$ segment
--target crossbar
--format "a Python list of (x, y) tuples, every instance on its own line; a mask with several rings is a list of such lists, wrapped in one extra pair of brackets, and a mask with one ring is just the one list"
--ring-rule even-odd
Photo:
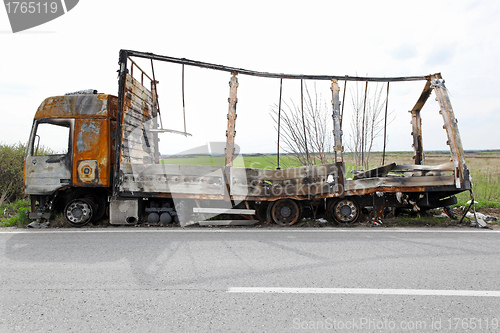
[(128, 57), (132, 56), (137, 57), (167, 62), (181, 64), (210, 69), (228, 72), (235, 72), (239, 74), (252, 76), (272, 78), (295, 79), (320, 80), (331, 80), (333, 79), (349, 81), (391, 82), (400, 81), (415, 81), (428, 80), (431, 75), (417, 76), (387, 77), (370, 77), (350, 76), (346, 75), (342, 76), (336, 75), (315, 75), (293, 74), (262, 72), (227, 66), (214, 64), (192, 60), (184, 58), (178, 58), (158, 55), (151, 53), (122, 49), (121, 52), (125, 53)]

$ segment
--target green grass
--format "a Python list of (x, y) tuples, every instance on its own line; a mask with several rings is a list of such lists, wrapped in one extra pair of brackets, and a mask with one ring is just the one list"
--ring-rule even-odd
[(23, 227), (32, 221), (28, 218), (27, 212), (31, 209), (27, 200), (22, 199), (8, 204), (3, 204), (0, 208), (0, 226), (9, 227), (14, 226), (19, 227)]
[[(233, 166), (238, 167), (262, 169), (275, 169), (277, 166), (277, 155), (273, 154), (265, 154), (261, 155), (239, 155), (234, 159)], [(214, 157), (202, 155), (196, 155), (192, 157), (185, 157), (162, 159), (161, 164), (190, 165), (219, 166), (225, 166), (225, 160), (224, 156), (216, 156)], [(302, 166), (296, 157), (289, 155), (280, 155), (280, 167), (283, 169), (297, 167)], [(346, 169), (348, 172), (354, 169), (354, 165), (346, 162)]]
[[(240, 155), (235, 158), (233, 162), (233, 166), (238, 167), (265, 169), (275, 169), (277, 166), (277, 155), (269, 155)], [(162, 159), (160, 163), (165, 164), (192, 165), (217, 166), (225, 166), (225, 156), (204, 156), (197, 155), (192, 157), (186, 157)], [(301, 166), (295, 157), (287, 155), (280, 155), (280, 166), (283, 168), (297, 167)]]
[[(475, 205), (477, 209), (486, 208), (500, 208), (500, 167), (492, 168), (488, 167), (484, 169), (473, 169), (471, 170), (474, 198), (477, 203)], [(458, 205), (465, 206), (470, 199), (470, 195), (468, 192), (464, 192), (457, 195)]]

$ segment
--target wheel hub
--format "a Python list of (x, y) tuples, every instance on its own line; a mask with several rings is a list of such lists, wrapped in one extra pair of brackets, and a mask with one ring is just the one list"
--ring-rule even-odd
[(80, 219), (84, 214), (84, 213), (80, 207), (76, 208), (71, 211), (72, 216), (77, 219)]
[(351, 213), (352, 212), (351, 209), (348, 205), (345, 205), (340, 208), (340, 216), (349, 216)]
[(286, 218), (290, 217), (290, 216), (292, 213), (292, 211), (290, 207), (286, 206), (284, 207), (282, 207), (280, 211), (282, 217)]
[(286, 226), (292, 225), (297, 222), (300, 217), (300, 209), (297, 203), (292, 200), (286, 199), (281, 199), (276, 202), (272, 205), (271, 214), (272, 218), (274, 222), (281, 225)]
[(358, 218), (359, 214), (359, 210), (356, 204), (352, 200), (348, 199), (344, 199), (336, 203), (333, 209), (333, 213), (337, 221), (343, 223), (352, 223)]
[(91, 215), (91, 209), (88, 203), (87, 203), (83, 201), (75, 201), (70, 204), (66, 211), (66, 216), (68, 220), (76, 224), (81, 224), (86, 222), (90, 219)]

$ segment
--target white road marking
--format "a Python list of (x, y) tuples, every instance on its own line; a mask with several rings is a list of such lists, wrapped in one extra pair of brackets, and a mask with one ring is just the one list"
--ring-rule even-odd
[(186, 233), (356, 233), (373, 234), (382, 233), (386, 234), (395, 233), (460, 233), (477, 234), (481, 233), (493, 235), (500, 235), (500, 229), (488, 230), (473, 228), (462, 229), (430, 228), (421, 229), (417, 228), (395, 228), (391, 229), (385, 228), (381, 229), (365, 228), (354, 229), (326, 228), (328, 227), (307, 229), (301, 228), (293, 229), (271, 228), (264, 228), (226, 229), (228, 228), (220, 229), (216, 228), (212, 229), (198, 228), (163, 228), (151, 227), (153, 228), (141, 227), (125, 226), (123, 227), (95, 228), (84, 229), (86, 228), (41, 229), (4, 228), (0, 228), (0, 234), (24, 234), (47, 233), (147, 233), (152, 232), (156, 233), (160, 232), (171, 233), (177, 232)]
[(297, 288), (275, 287), (230, 287), (225, 291), (231, 293), (270, 293), (293, 294), (301, 294), (305, 293), (312, 294), (349, 294), (372, 295), (392, 295), (415, 296), (454, 296), (477, 297), (500, 297), (500, 291), (486, 290), (444, 290), (422, 289), (380, 289), (358, 288)]

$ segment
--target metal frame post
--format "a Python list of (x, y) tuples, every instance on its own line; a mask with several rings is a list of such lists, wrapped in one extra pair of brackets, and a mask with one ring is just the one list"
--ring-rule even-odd
[(339, 96), (340, 88), (336, 79), (333, 79), (331, 87), (332, 95), (332, 99), (333, 111), (332, 115), (333, 119), (334, 144), (335, 160), (337, 162), (343, 162), (343, 156), (342, 135), (341, 124), (340, 105), (340, 101)]
[(465, 159), (465, 153), (462, 145), (457, 123), (448, 93), (441, 75), (440, 73), (431, 75), (431, 87), (435, 89), (436, 99), (440, 106), (440, 114), (442, 115), (444, 123), (443, 127), (446, 131), (448, 140), (447, 143), (449, 146), (455, 168), (455, 175), (456, 187), (460, 188), (462, 183), (469, 182), (468, 171)]
[(424, 158), (423, 144), (422, 137), (422, 123), (421, 119), (420, 112), (430, 95), (432, 91), (430, 80), (427, 80), (426, 84), (418, 100), (413, 109), (409, 111), (411, 114), (412, 118), (411, 122), (412, 126), (412, 130), (411, 134), (413, 137), (413, 142), (412, 146), (415, 154), (413, 158), (415, 164), (420, 165), (425, 163)]
[(343, 157), (342, 132), (342, 119), (340, 107), (341, 106), (339, 94), (340, 88), (336, 79), (332, 79), (331, 89), (332, 93), (332, 99), (333, 113), (332, 111), (333, 123), (335, 162), (337, 169), (337, 188), (340, 197), (344, 197), (345, 181), (345, 169)]
[(229, 83), (230, 89), (230, 96), (228, 100), (229, 104), (227, 117), (228, 121), (226, 136), (225, 161), (225, 166), (233, 167), (234, 151), (234, 144), (236, 131), (235, 130), (235, 123), (237, 115), (236, 113), (237, 95), (238, 81), (237, 76), (238, 72), (232, 72), (232, 76)]

